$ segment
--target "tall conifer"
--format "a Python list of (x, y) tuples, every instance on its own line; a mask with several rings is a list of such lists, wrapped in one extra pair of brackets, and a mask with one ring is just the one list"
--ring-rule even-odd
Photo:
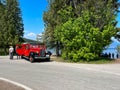
[(23, 25), (21, 11), (19, 5), (18, 0), (6, 0), (6, 8), (5, 13), (7, 17), (6, 24), (7, 28), (5, 29), (8, 31), (7, 36), (8, 36), (8, 40), (9, 44), (12, 44), (13, 45), (19, 42), (21, 37), (23, 36)]
[(22, 41), (23, 33), (23, 29), (24, 31), (22, 18), (21, 11), (19, 5), (19, 4), (18, 0), (0, 0), (1, 1), (0, 4), (0, 41), (2, 42), (2, 46), (4, 47), (6, 53), (6, 47), (8, 47), (10, 45), (14, 45), (18, 43), (20, 43), (21, 39)]

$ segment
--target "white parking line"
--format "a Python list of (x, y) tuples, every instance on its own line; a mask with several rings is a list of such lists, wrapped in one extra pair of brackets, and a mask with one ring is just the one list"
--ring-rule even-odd
[(0, 80), (2, 80), (10, 83), (16, 85), (25, 89), (26, 90), (34, 90), (26, 86), (21, 84), (14, 81), (12, 81), (8, 79), (4, 78), (0, 78)]

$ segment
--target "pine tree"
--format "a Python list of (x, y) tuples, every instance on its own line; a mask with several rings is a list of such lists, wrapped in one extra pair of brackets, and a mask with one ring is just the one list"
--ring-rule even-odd
[(3, 29), (2, 24), (3, 26), (3, 20), (4, 14), (3, 14), (5, 9), (5, 5), (3, 4), (3, 0), (1, 0), (0, 3), (0, 46), (2, 46), (3, 42)]
[(6, 47), (8, 47), (10, 45), (14, 45), (21, 42), (23, 35), (23, 29), (24, 31), (23, 25), (21, 11), (19, 7), (19, 3), (18, 0), (2, 0), (0, 7), (0, 12), (1, 10), (0, 15), (0, 40), (2, 43), (2, 45), (4, 48), (6, 54)]
[(7, 19), (6, 24), (7, 28), (5, 30), (7, 31), (6, 36), (8, 37), (7, 41), (10, 42), (7, 44), (15, 45), (15, 44), (20, 42), (20, 39), (23, 35), (23, 25), (21, 13), (19, 6), (18, 0), (6, 0), (6, 8), (5, 13), (7, 17), (5, 18)]
[(48, 1), (49, 3), (48, 11), (46, 11), (45, 10), (43, 19), (45, 23), (45, 40), (43, 41), (46, 41), (47, 46), (51, 48), (56, 48), (56, 52), (57, 56), (59, 56), (59, 52), (60, 46), (61, 43), (56, 39), (54, 35), (54, 31), (56, 26), (59, 22), (59, 18), (57, 14), (57, 12), (62, 6), (62, 4), (63, 0), (59, 1), (61, 0), (50, 0)]

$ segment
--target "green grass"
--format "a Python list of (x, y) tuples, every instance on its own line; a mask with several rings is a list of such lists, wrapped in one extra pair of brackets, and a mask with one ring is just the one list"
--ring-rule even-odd
[(65, 62), (72, 63), (77, 63), (90, 64), (110, 64), (115, 62), (116, 61), (112, 59), (102, 58), (98, 60), (93, 60), (88, 62), (84, 60), (85, 61), (81, 60), (78, 62), (73, 62), (69, 60), (65, 60), (61, 58), (63, 57), (59, 57), (53, 56), (55, 57), (51, 59), (58, 62), (63, 62), (67, 63)]

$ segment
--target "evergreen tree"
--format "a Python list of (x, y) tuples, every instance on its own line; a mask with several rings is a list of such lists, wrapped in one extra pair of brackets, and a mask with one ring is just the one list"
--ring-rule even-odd
[(43, 19), (45, 23), (45, 40), (43, 41), (46, 41), (47, 46), (51, 48), (56, 48), (56, 53), (58, 57), (59, 55), (59, 51), (61, 44), (59, 41), (59, 40), (56, 39), (54, 35), (54, 31), (56, 26), (59, 22), (60, 19), (59, 18), (57, 12), (62, 6), (62, 4), (63, 0), (59, 1), (61, 0), (49, 0), (48, 3), (49, 1), (49, 6), (47, 11), (44, 12), (44, 16)]
[(19, 6), (18, 0), (6, 0), (6, 8), (5, 13), (7, 17), (6, 20), (7, 18), (6, 24), (7, 28), (5, 30), (7, 31), (8, 30), (7, 34), (6, 32), (6, 36), (8, 36), (8, 39), (7, 39), (9, 43), (7, 44), (15, 45), (15, 44), (20, 42), (20, 40), (23, 35), (23, 25), (21, 13)]
[(21, 13), (19, 6), (19, 4), (18, 0), (2, 0), (0, 8), (1, 13), (0, 11), (0, 41), (2, 42), (2, 46), (4, 46), (5, 52), (6, 54), (6, 47), (8, 47), (10, 45), (14, 45), (21, 42), (23, 35), (23, 29), (24, 31), (23, 25)]
[[(115, 35), (117, 31), (116, 28), (116, 19), (118, 7), (118, 0), (100, 0), (96, 2), (96, 0), (55, 0), (55, 1), (51, 3), (52, 8), (50, 7), (45, 17), (48, 17), (45, 19), (46, 27), (47, 28), (49, 28), (49, 32), (54, 36), (54, 40), (56, 39), (60, 41), (62, 44), (64, 48), (62, 50), (63, 54), (61, 55), (65, 58), (70, 59), (76, 62), (82, 59), (89, 61), (89, 60), (97, 58), (102, 51), (105, 46), (110, 44), (111, 41), (110, 38)], [(48, 35), (49, 35), (49, 33), (45, 33)], [(48, 29), (45, 30), (48, 31)], [(51, 28), (52, 26), (52, 30)]]
[(5, 9), (5, 5), (3, 4), (3, 0), (0, 0), (0, 46), (4, 45), (3, 44), (3, 30), (2, 26), (3, 24), (3, 20), (4, 14), (3, 14)]

